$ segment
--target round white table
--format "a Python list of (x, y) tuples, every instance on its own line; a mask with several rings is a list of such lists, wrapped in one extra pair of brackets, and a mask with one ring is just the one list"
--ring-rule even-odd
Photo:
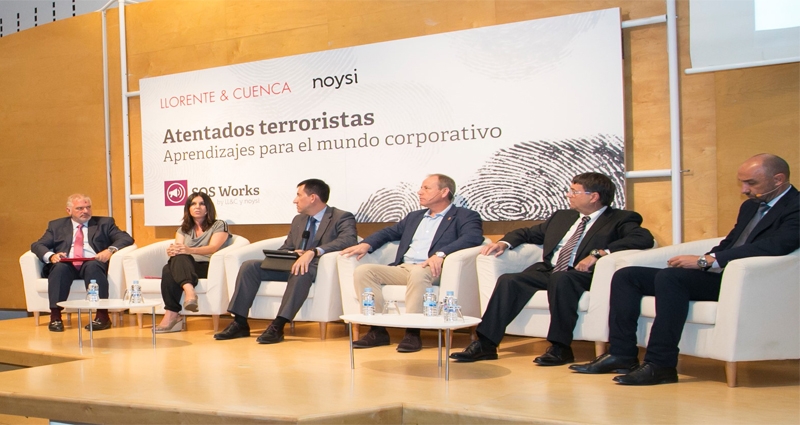
[(89, 310), (89, 325), (90, 345), (93, 345), (93, 340), (92, 311), (100, 309), (117, 310), (122, 310), (137, 307), (151, 307), (153, 325), (152, 330), (152, 336), (153, 346), (156, 346), (156, 340), (155, 325), (156, 321), (155, 312), (155, 307), (161, 305), (163, 301), (157, 300), (145, 300), (141, 303), (131, 303), (128, 301), (120, 299), (101, 299), (96, 302), (92, 302), (84, 300), (73, 300), (60, 302), (56, 304), (61, 307), (75, 309), (78, 311), (78, 327), (79, 347), (82, 347), (82, 329), (81, 316), (82, 310)]
[[(422, 314), (398, 314), (390, 313), (388, 314), (377, 314), (373, 315), (353, 314), (343, 315), (339, 317), (347, 323), (349, 328), (350, 350), (351, 369), (354, 369), (354, 359), (353, 336), (352, 324), (389, 327), (429, 329), (434, 329), (438, 331), (438, 365), (441, 370), (442, 364), (442, 330), (446, 331), (445, 341), (446, 353), (446, 358), (449, 358), (450, 350), (450, 342), (452, 330), (475, 326), (481, 322), (481, 319), (464, 315), (463, 321), (445, 322), (443, 316), (427, 317)], [(449, 362), (447, 360), (445, 368), (445, 379), (449, 381)]]

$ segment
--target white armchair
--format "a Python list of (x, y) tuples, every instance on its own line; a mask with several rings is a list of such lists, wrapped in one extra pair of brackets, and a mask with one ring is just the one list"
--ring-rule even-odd
[[(304, 321), (319, 322), (321, 339), (326, 339), (327, 322), (337, 321), (342, 313), (341, 297), (336, 262), (337, 252), (330, 252), (320, 257), (315, 281), (310, 288), (308, 296), (293, 321)], [(227, 277), (228, 293), (232, 296), (235, 290), (235, 284), (240, 266), (247, 260), (264, 260), (263, 249), (278, 249), (287, 237), (280, 237), (270, 239), (259, 241), (227, 253), (224, 260)], [(259, 319), (276, 319), (282, 299), (288, 283), (284, 281), (262, 281), (250, 311), (249, 317)]]
[[(590, 291), (585, 292), (579, 300), (578, 319), (573, 336), (575, 340), (596, 341), (595, 350), (598, 355), (605, 353), (605, 343), (608, 339), (608, 325), (610, 282), (618, 260), (639, 251), (634, 249), (612, 253), (603, 257), (596, 263)], [(531, 244), (523, 244), (512, 250), (506, 250), (500, 257), (479, 255), (476, 262), (480, 290), (481, 314), (485, 311), (500, 275), (507, 273), (518, 273), (542, 259), (542, 246)], [(507, 334), (546, 338), (550, 323), (549, 303), (546, 290), (538, 290), (517, 317), (506, 328)]]
[[(728, 387), (736, 387), (736, 363), (742, 361), (800, 359), (800, 310), (797, 303), (800, 298), (800, 286), (797, 281), (800, 274), (800, 251), (795, 251), (789, 255), (776, 257), (754, 257), (730, 261), (724, 271), (719, 301), (691, 301), (686, 322), (679, 345), (681, 354), (713, 359), (726, 362), (726, 375)], [(714, 238), (675, 245), (638, 253), (620, 260), (617, 267), (638, 266), (664, 268), (668, 259), (677, 255), (706, 253), (723, 238)], [(646, 346), (655, 315), (655, 297), (647, 296), (643, 298), (637, 334), (638, 346)]]
[[(229, 300), (224, 267), (224, 257), (227, 252), (242, 246), (249, 244), (249, 240), (241, 236), (233, 235), (232, 244), (218, 251), (211, 256), (207, 278), (200, 279), (195, 290), (198, 296), (198, 311), (194, 313), (186, 311), (181, 312), (186, 315), (211, 315), (214, 329), (217, 332), (219, 325), (219, 315), (226, 311)], [(123, 260), (126, 281), (128, 288), (136, 280), (141, 286), (143, 298), (150, 300), (162, 300), (161, 291), (161, 273), (169, 258), (165, 249), (175, 240), (171, 239), (154, 243), (124, 255)], [(137, 313), (139, 326), (142, 327), (142, 316), (144, 311), (132, 307), (131, 312)], [(156, 309), (159, 314), (164, 312), (163, 306)]]
[[(39, 318), (41, 311), (49, 314), (48, 283), (47, 278), (42, 278), (42, 272), (44, 264), (36, 255), (29, 251), (20, 256), (20, 264), (25, 294), (27, 311), (32, 312), (37, 326), (39, 325)], [(125, 288), (122, 260), (123, 256), (137, 248), (135, 244), (120, 250), (111, 257), (108, 273), (109, 285), (109, 298), (114, 299), (122, 298)], [(68, 300), (83, 300), (86, 295), (86, 289), (83, 280), (74, 280), (70, 289)], [(68, 322), (71, 322), (71, 310), (66, 310), (68, 317)]]
[[(448, 255), (444, 262), (439, 286), (434, 286), (434, 291), (439, 299), (448, 291), (454, 291), (454, 295), (457, 299), (463, 315), (467, 316), (480, 317), (481, 312), (475, 260), (479, 255), (481, 246), (456, 251)], [(354, 272), (356, 267), (362, 264), (390, 264), (395, 260), (399, 242), (390, 242), (366, 255), (359, 261), (354, 256), (348, 257), (338, 256), (338, 272), (341, 285), (342, 305), (345, 314), (355, 314), (360, 313), (360, 294), (356, 294), (354, 283)], [(395, 301), (401, 311), (405, 310), (405, 295), (406, 287), (401, 285), (384, 285), (382, 291), (385, 301)], [(489, 238), (484, 238), (483, 246), (492, 242)]]

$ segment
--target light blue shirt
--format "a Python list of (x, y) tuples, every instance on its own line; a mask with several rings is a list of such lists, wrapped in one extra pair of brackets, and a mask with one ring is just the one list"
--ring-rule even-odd
[(428, 253), (432, 244), (435, 234), (445, 215), (453, 205), (451, 204), (441, 212), (430, 216), (430, 211), (426, 212), (417, 228), (410, 245), (404, 256), (404, 263), (416, 264), (423, 263), (429, 258)]

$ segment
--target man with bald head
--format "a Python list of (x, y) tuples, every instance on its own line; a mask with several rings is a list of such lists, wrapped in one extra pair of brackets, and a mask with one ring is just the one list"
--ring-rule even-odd
[[(739, 168), (737, 177), (741, 185), (741, 193), (750, 198), (741, 205), (736, 224), (726, 238), (708, 252), (672, 257), (667, 262), (667, 268), (629, 267), (618, 270), (612, 278), (609, 323), (610, 351), (587, 364), (573, 365), (569, 368), (581, 373), (605, 373), (623, 370), (631, 370), (626, 374), (615, 377), (614, 381), (626, 385), (650, 385), (677, 382), (678, 347), (688, 312), (690, 301), (718, 301), (722, 277), (727, 263), (737, 259), (758, 256), (782, 256), (797, 250), (800, 245), (800, 220), (798, 191), (789, 183), (789, 166), (782, 158), (769, 154), (759, 154), (745, 161)], [(637, 330), (642, 296), (656, 296), (656, 313), (643, 363), (638, 365)]]

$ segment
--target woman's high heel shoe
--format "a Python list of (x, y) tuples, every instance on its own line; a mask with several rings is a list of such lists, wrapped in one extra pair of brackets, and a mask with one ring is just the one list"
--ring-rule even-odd
[(167, 333), (180, 332), (183, 327), (183, 322), (182, 318), (178, 317), (173, 321), (169, 322), (166, 326), (157, 326), (154, 333)]
[(196, 298), (185, 300), (184, 307), (185, 310), (193, 312), (197, 312), (198, 310), (198, 298), (194, 297)]

